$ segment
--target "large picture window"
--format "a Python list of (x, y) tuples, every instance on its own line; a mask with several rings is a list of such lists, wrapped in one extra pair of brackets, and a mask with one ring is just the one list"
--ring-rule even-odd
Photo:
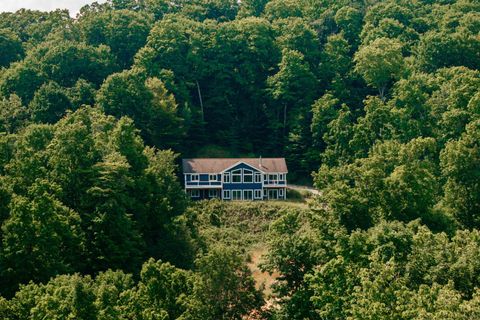
[(253, 171), (245, 169), (243, 171), (243, 182), (246, 183), (253, 183)]
[(232, 183), (241, 183), (242, 181), (242, 173), (241, 169), (236, 170), (232, 171)]

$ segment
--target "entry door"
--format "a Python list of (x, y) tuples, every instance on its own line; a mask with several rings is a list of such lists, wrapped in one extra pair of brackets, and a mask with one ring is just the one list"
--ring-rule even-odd
[(243, 200), (253, 200), (253, 190), (244, 190), (243, 193)]
[(268, 191), (268, 198), (271, 199), (278, 199), (278, 190), (276, 189), (271, 189), (269, 190)]

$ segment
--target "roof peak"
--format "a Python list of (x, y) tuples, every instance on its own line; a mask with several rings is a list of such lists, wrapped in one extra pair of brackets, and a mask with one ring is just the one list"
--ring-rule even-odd
[(285, 158), (276, 158), (252, 157), (246, 158), (186, 158), (182, 159), (183, 169), (184, 173), (219, 173), (238, 164), (243, 163), (256, 169), (263, 172), (279, 172), (284, 173), (288, 172), (286, 164)]
[(267, 159), (286, 159), (283, 157), (266, 157), (260, 156), (258, 157), (205, 157), (187, 158), (183, 158), (183, 160), (202, 159), (241, 159), (260, 159), (258, 158)]

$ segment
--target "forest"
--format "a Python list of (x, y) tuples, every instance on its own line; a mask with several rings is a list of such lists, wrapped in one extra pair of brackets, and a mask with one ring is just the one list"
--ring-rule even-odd
[[(74, 19), (67, 10), (43, 12), (24, 9), (0, 15), (0, 318), (8, 320), (35, 319), (101, 319), (188, 320), (250, 319), (277, 320), (330, 319), (461, 320), (480, 319), (480, 3), (475, 0), (111, 0), (84, 6)], [(179, 164), (183, 157), (260, 157), (286, 157), (291, 182), (314, 186), (321, 194), (303, 201), (227, 203), (216, 200), (191, 203), (182, 189)], [(258, 268), (274, 282), (270, 285), (259, 282), (251, 267), (255, 249), (262, 253)]]

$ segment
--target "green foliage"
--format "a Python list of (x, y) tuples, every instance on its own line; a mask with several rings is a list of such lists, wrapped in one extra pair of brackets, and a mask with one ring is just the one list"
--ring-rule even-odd
[(99, 90), (96, 99), (98, 104), (105, 113), (113, 115), (119, 118), (123, 116), (129, 116), (135, 121), (136, 125), (141, 131), (143, 136), (148, 144), (156, 146), (160, 148), (169, 148), (178, 146), (184, 133), (182, 126), (182, 120), (178, 115), (177, 104), (172, 94), (168, 93), (163, 83), (157, 78), (146, 78), (142, 72), (135, 70), (110, 75)]
[(178, 319), (186, 312), (188, 300), (192, 293), (195, 276), (193, 273), (184, 270), (178, 269), (168, 263), (157, 262), (150, 258), (143, 266), (141, 273), (141, 280), (138, 285), (135, 295), (135, 306), (134, 308), (136, 315), (139, 319)]
[[(265, 317), (279, 319), (479, 319), (479, 174), (480, 88), (479, 4), (472, 0), (413, 1), (409, 0), (366, 1), (320, 0), (193, 0), (111, 0), (84, 6), (75, 20), (64, 10), (44, 12), (25, 10), (0, 14), (0, 294), (0, 319), (238, 319), (258, 315), (263, 301), (247, 267), (246, 258), (253, 247), (268, 247), (262, 267), (272, 274), (273, 305), (264, 304)], [(290, 180), (310, 181), (311, 173), (320, 195), (303, 203), (289, 205), (209, 202), (189, 204), (178, 181), (177, 152), (186, 157), (285, 156), (289, 162)]]
[(38, 46), (27, 54), (26, 61), (43, 74), (49, 79), (54, 81), (63, 86), (72, 86), (80, 78), (87, 80), (97, 85), (101, 84), (104, 79), (110, 74), (116, 70), (115, 61), (108, 47), (101, 45), (97, 47), (92, 46), (81, 43), (77, 43), (69, 41), (63, 41), (54, 45), (50, 42), (46, 42)]
[(480, 174), (478, 163), (480, 155), (480, 149), (477, 142), (479, 138), (480, 130), (480, 123), (477, 119), (468, 125), (466, 131), (458, 141), (449, 141), (441, 154), (441, 161), (442, 171), (447, 180), (444, 189), (444, 203), (448, 211), (451, 211), (464, 228), (478, 228), (480, 224), (478, 213), (479, 213), (480, 198), (478, 200), (478, 181)]
[[(169, 258), (180, 265), (188, 265), (193, 259), (193, 240), (188, 237), (189, 230), (177, 219), (183, 213), (186, 203), (175, 175), (174, 154), (168, 151), (162, 152), (144, 146), (131, 120), (124, 118), (118, 121), (92, 108), (83, 108), (63, 119), (53, 126), (35, 125), (26, 128), (17, 138), (12, 150), (6, 149), (4, 176), (1, 181), (8, 181), (10, 188), (5, 189), (5, 199), (10, 199), (8, 213), (3, 224), (2, 276), (11, 279), (3, 288), (7, 293), (19, 283), (25, 283), (30, 280), (43, 281), (60, 273), (76, 271), (91, 272), (117, 268), (132, 272), (137, 270), (146, 256)], [(184, 256), (172, 254), (180, 248), (186, 252)], [(53, 188), (45, 189), (49, 184)], [(178, 243), (172, 244), (178, 238)]]
[(385, 38), (377, 38), (371, 43), (360, 48), (355, 55), (355, 71), (361, 74), (368, 84), (378, 89), (381, 98), (384, 99), (386, 87), (391, 80), (398, 78), (402, 70), (403, 65), (402, 48), (402, 44), (398, 41)]
[(116, 10), (82, 16), (79, 22), (79, 29), (86, 43), (96, 46), (103, 44), (109, 46), (112, 52), (117, 58), (118, 64), (123, 68), (129, 67), (133, 62), (133, 58), (137, 51), (145, 44), (147, 36), (152, 26), (152, 20), (150, 16), (144, 13), (135, 12), (128, 10)]
[(20, 129), (28, 124), (29, 113), (28, 109), (23, 106), (20, 98), (16, 95), (12, 93), (7, 100), (7, 98), (3, 98), (0, 102), (0, 132), (11, 133), (17, 132)]
[(315, 176), (316, 186), (324, 191), (321, 198), (328, 203), (332, 210), (349, 229), (370, 227), (371, 221), (379, 221), (383, 219), (395, 219), (403, 221), (410, 221), (427, 214), (433, 207), (439, 195), (439, 182), (436, 176), (438, 170), (434, 161), (436, 156), (434, 139), (425, 138), (423, 139), (415, 139), (404, 145), (392, 141), (376, 144), (367, 157), (358, 159), (353, 163), (331, 168), (323, 166)]
[(37, 181), (30, 189), (27, 197), (14, 195), (11, 200), (9, 217), (2, 224), (2, 278), (7, 279), (5, 284), (6, 288), (14, 288), (19, 283), (25, 283), (30, 280), (39, 281), (44, 281), (57, 274), (68, 273), (78, 267), (77, 254), (82, 251), (84, 243), (84, 235), (80, 227), (80, 217), (77, 213), (61, 204), (55, 196), (57, 192), (54, 186), (50, 186), (44, 181)]
[(11, 62), (19, 60), (23, 54), (23, 50), (22, 43), (18, 36), (9, 29), (0, 29), (0, 67), (4, 67), (8, 66)]
[(54, 82), (51, 82), (44, 84), (36, 91), (34, 96), (28, 107), (31, 114), (31, 117), (34, 122), (45, 123), (54, 123), (61, 119), (67, 110), (71, 108), (71, 103), (64, 89)]
[(27, 103), (33, 98), (35, 92), (42, 84), (45, 80), (45, 77), (29, 63), (22, 61), (23, 62), (13, 63), (5, 72), (0, 75), (0, 93), (5, 96), (12, 94), (15, 94), (21, 98), (22, 102)]
[(21, 9), (14, 13), (4, 12), (0, 13), (0, 28), (2, 29), (7, 28), (12, 30), (21, 40), (29, 48), (34, 46), (44, 41), (47, 37), (53, 31), (64, 28), (69, 27), (72, 20), (69, 16), (68, 11), (59, 9), (49, 12), (43, 12), (31, 10)]
[(223, 246), (215, 246), (206, 255), (196, 260), (196, 264), (198, 272), (198, 276), (194, 284), (193, 293), (193, 299), (189, 301), (189, 310), (184, 318), (189, 319), (241, 319), (241, 315), (247, 315), (250, 311), (260, 307), (262, 303), (262, 298), (260, 292), (256, 290), (254, 281), (249, 270), (241, 256), (234, 249)]
[[(314, 267), (301, 269), (306, 273), (302, 276), (302, 286), (298, 287), (295, 283), (285, 284), (285, 291), (277, 291), (278, 296), (283, 298), (280, 318), (303, 319), (307, 310), (315, 310), (308, 317), (314, 319), (320, 318), (341, 319), (352, 317), (360, 319), (385, 318), (408, 319), (414, 318), (420, 314), (435, 314), (440, 315), (453, 314), (452, 319), (464, 319), (459, 314), (463, 311), (470, 315), (477, 311), (468, 308), (476, 303), (476, 280), (470, 276), (476, 272), (477, 264), (473, 254), (478, 248), (478, 231), (470, 232), (459, 232), (450, 241), (446, 233), (435, 234), (415, 221), (406, 225), (398, 222), (382, 223), (365, 231), (357, 231), (347, 235), (343, 232), (337, 232), (328, 246), (329, 251), (319, 251), (327, 254), (316, 256), (312, 262)], [(291, 249), (295, 248), (289, 236), (291, 227), (271, 236), (277, 241), (270, 247), (276, 255), (268, 257), (271, 263), (284, 256), (275, 249), (281, 244)], [(292, 264), (301, 263), (304, 259), (305, 250), (295, 250), (286, 261)], [(278, 282), (280, 285), (288, 273), (281, 269)], [(299, 301), (309, 301), (313, 304), (307, 307)], [(325, 217), (316, 216), (317, 221), (322, 221), (325, 225)], [(310, 225), (319, 231), (320, 225)], [(451, 301), (444, 300), (446, 296), (451, 297)], [(317, 251), (323, 246), (316, 245)]]
[(285, 319), (293, 318), (302, 319), (314, 316), (314, 308), (310, 299), (311, 291), (304, 278), (313, 271), (316, 265), (326, 262), (334, 255), (335, 243), (345, 237), (345, 231), (330, 215), (322, 215), (323, 210), (316, 210), (312, 212), (304, 212), (296, 210), (290, 210), (272, 224), (268, 237), (269, 250), (262, 268), (270, 273), (278, 272), (280, 275), (274, 288), (276, 294), (281, 298), (282, 312)]

